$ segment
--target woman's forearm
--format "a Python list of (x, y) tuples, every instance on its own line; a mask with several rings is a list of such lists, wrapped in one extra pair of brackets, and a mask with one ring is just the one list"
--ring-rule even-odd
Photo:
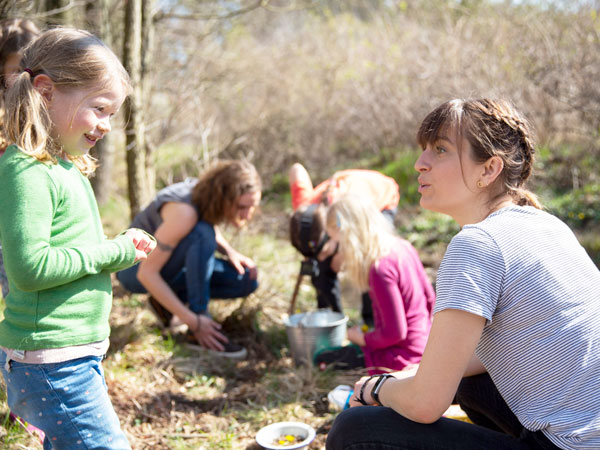
[(174, 315), (179, 318), (191, 328), (195, 329), (197, 321), (196, 314), (189, 309), (179, 298), (161, 276), (158, 272), (144, 271), (141, 266), (138, 275), (138, 279), (148, 292), (151, 295), (165, 308)]
[(226, 255), (233, 249), (229, 243), (221, 233), (218, 227), (216, 226), (214, 227), (215, 231), (215, 237), (217, 248), (218, 251), (223, 254)]
[[(439, 419), (451, 403), (461, 379), (470, 370), (478, 368), (473, 361), (473, 355), (485, 323), (485, 318), (458, 310), (448, 309), (436, 314), (423, 358), (415, 374), (401, 379), (389, 378), (382, 386), (379, 392), (380, 403), (393, 409), (400, 414), (416, 422), (423, 423), (431, 423)], [(365, 402), (372, 404), (371, 391), (375, 380), (371, 380), (363, 390)], [(361, 392), (362, 382), (356, 384), (355, 391)]]

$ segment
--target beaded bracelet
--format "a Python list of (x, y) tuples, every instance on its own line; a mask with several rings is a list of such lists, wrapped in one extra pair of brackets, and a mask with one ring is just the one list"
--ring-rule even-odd
[(356, 397), (356, 400), (363, 405), (368, 405), (368, 404), (364, 399), (364, 390), (365, 388), (372, 379), (379, 376), (380, 375), (371, 375), (361, 387), (360, 392), (358, 397)]

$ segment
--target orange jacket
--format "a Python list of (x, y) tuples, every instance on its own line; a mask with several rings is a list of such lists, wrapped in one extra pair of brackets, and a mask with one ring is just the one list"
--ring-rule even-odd
[(294, 183), (291, 187), (292, 206), (294, 210), (301, 206), (310, 204), (319, 203), (324, 195), (327, 197), (327, 204), (331, 204), (341, 195), (346, 193), (358, 196), (364, 196), (372, 200), (379, 210), (397, 208), (400, 196), (398, 186), (393, 178), (384, 175), (377, 171), (356, 169), (350, 169), (337, 172), (328, 179), (313, 188), (312, 184)]

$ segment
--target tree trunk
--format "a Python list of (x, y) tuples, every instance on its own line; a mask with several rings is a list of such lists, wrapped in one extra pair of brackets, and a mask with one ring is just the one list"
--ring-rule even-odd
[(126, 101), (124, 110), (127, 125), (126, 130), (126, 152), (128, 187), (130, 206), (130, 215), (132, 219), (150, 199), (146, 173), (146, 163), (144, 139), (143, 96), (141, 79), (142, 37), (142, 8), (141, 0), (128, 0), (126, 6), (123, 59), (125, 67), (129, 73), (134, 87), (133, 92)]
[[(151, 88), (150, 77), (153, 60), (154, 28), (154, 19), (153, 14), (154, 4), (154, 0), (144, 0), (142, 3), (142, 49), (141, 72), (141, 82), (143, 98), (149, 98), (151, 94)], [(146, 167), (146, 177), (149, 197), (153, 197), (155, 193), (156, 181), (156, 176), (153, 153), (154, 147), (153, 143), (145, 139)]]
[(72, 24), (72, 9), (69, 4), (69, 0), (45, 0), (45, 11), (57, 11), (46, 21), (50, 24), (64, 25), (68, 25)]
[[(98, 204), (101, 205), (106, 204), (113, 190), (112, 173), (114, 165), (115, 153), (115, 148), (111, 139), (111, 134), (108, 134), (93, 147), (91, 154), (99, 161), (99, 166), (96, 170), (93, 178), (90, 179)], [(87, 29), (99, 37), (105, 43), (112, 48), (112, 37), (110, 27), (110, 21), (108, 15), (108, 7), (107, 0), (88, 0), (85, 6), (85, 16)]]

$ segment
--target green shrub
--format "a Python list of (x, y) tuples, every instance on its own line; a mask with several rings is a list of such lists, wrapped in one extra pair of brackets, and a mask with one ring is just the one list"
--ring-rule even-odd
[(268, 202), (277, 205), (277, 207), (284, 209), (291, 206), (291, 196), (289, 186), (289, 179), (287, 173), (275, 173), (271, 178), (269, 183), (266, 182), (269, 180), (263, 180), (264, 185), (263, 192), (263, 203)]
[(400, 206), (415, 205), (419, 205), (420, 195), (418, 192), (417, 172), (415, 170), (414, 165), (420, 153), (419, 149), (389, 149), (385, 151), (386, 159), (391, 160), (380, 169), (382, 173), (395, 179), (399, 186), (400, 190)]
[(556, 196), (548, 201), (546, 205), (549, 211), (560, 218), (575, 229), (580, 229), (592, 225), (600, 225), (600, 209), (597, 208), (600, 203), (600, 184), (591, 184), (579, 189), (572, 190), (561, 195)]
[[(422, 249), (442, 243), (447, 244), (460, 229), (457, 223), (449, 216), (422, 209), (418, 214), (412, 215), (413, 219), (409, 221), (401, 218), (402, 222), (398, 229), (401, 236), (407, 239), (417, 248)], [(399, 215), (404, 215), (401, 211)]]

